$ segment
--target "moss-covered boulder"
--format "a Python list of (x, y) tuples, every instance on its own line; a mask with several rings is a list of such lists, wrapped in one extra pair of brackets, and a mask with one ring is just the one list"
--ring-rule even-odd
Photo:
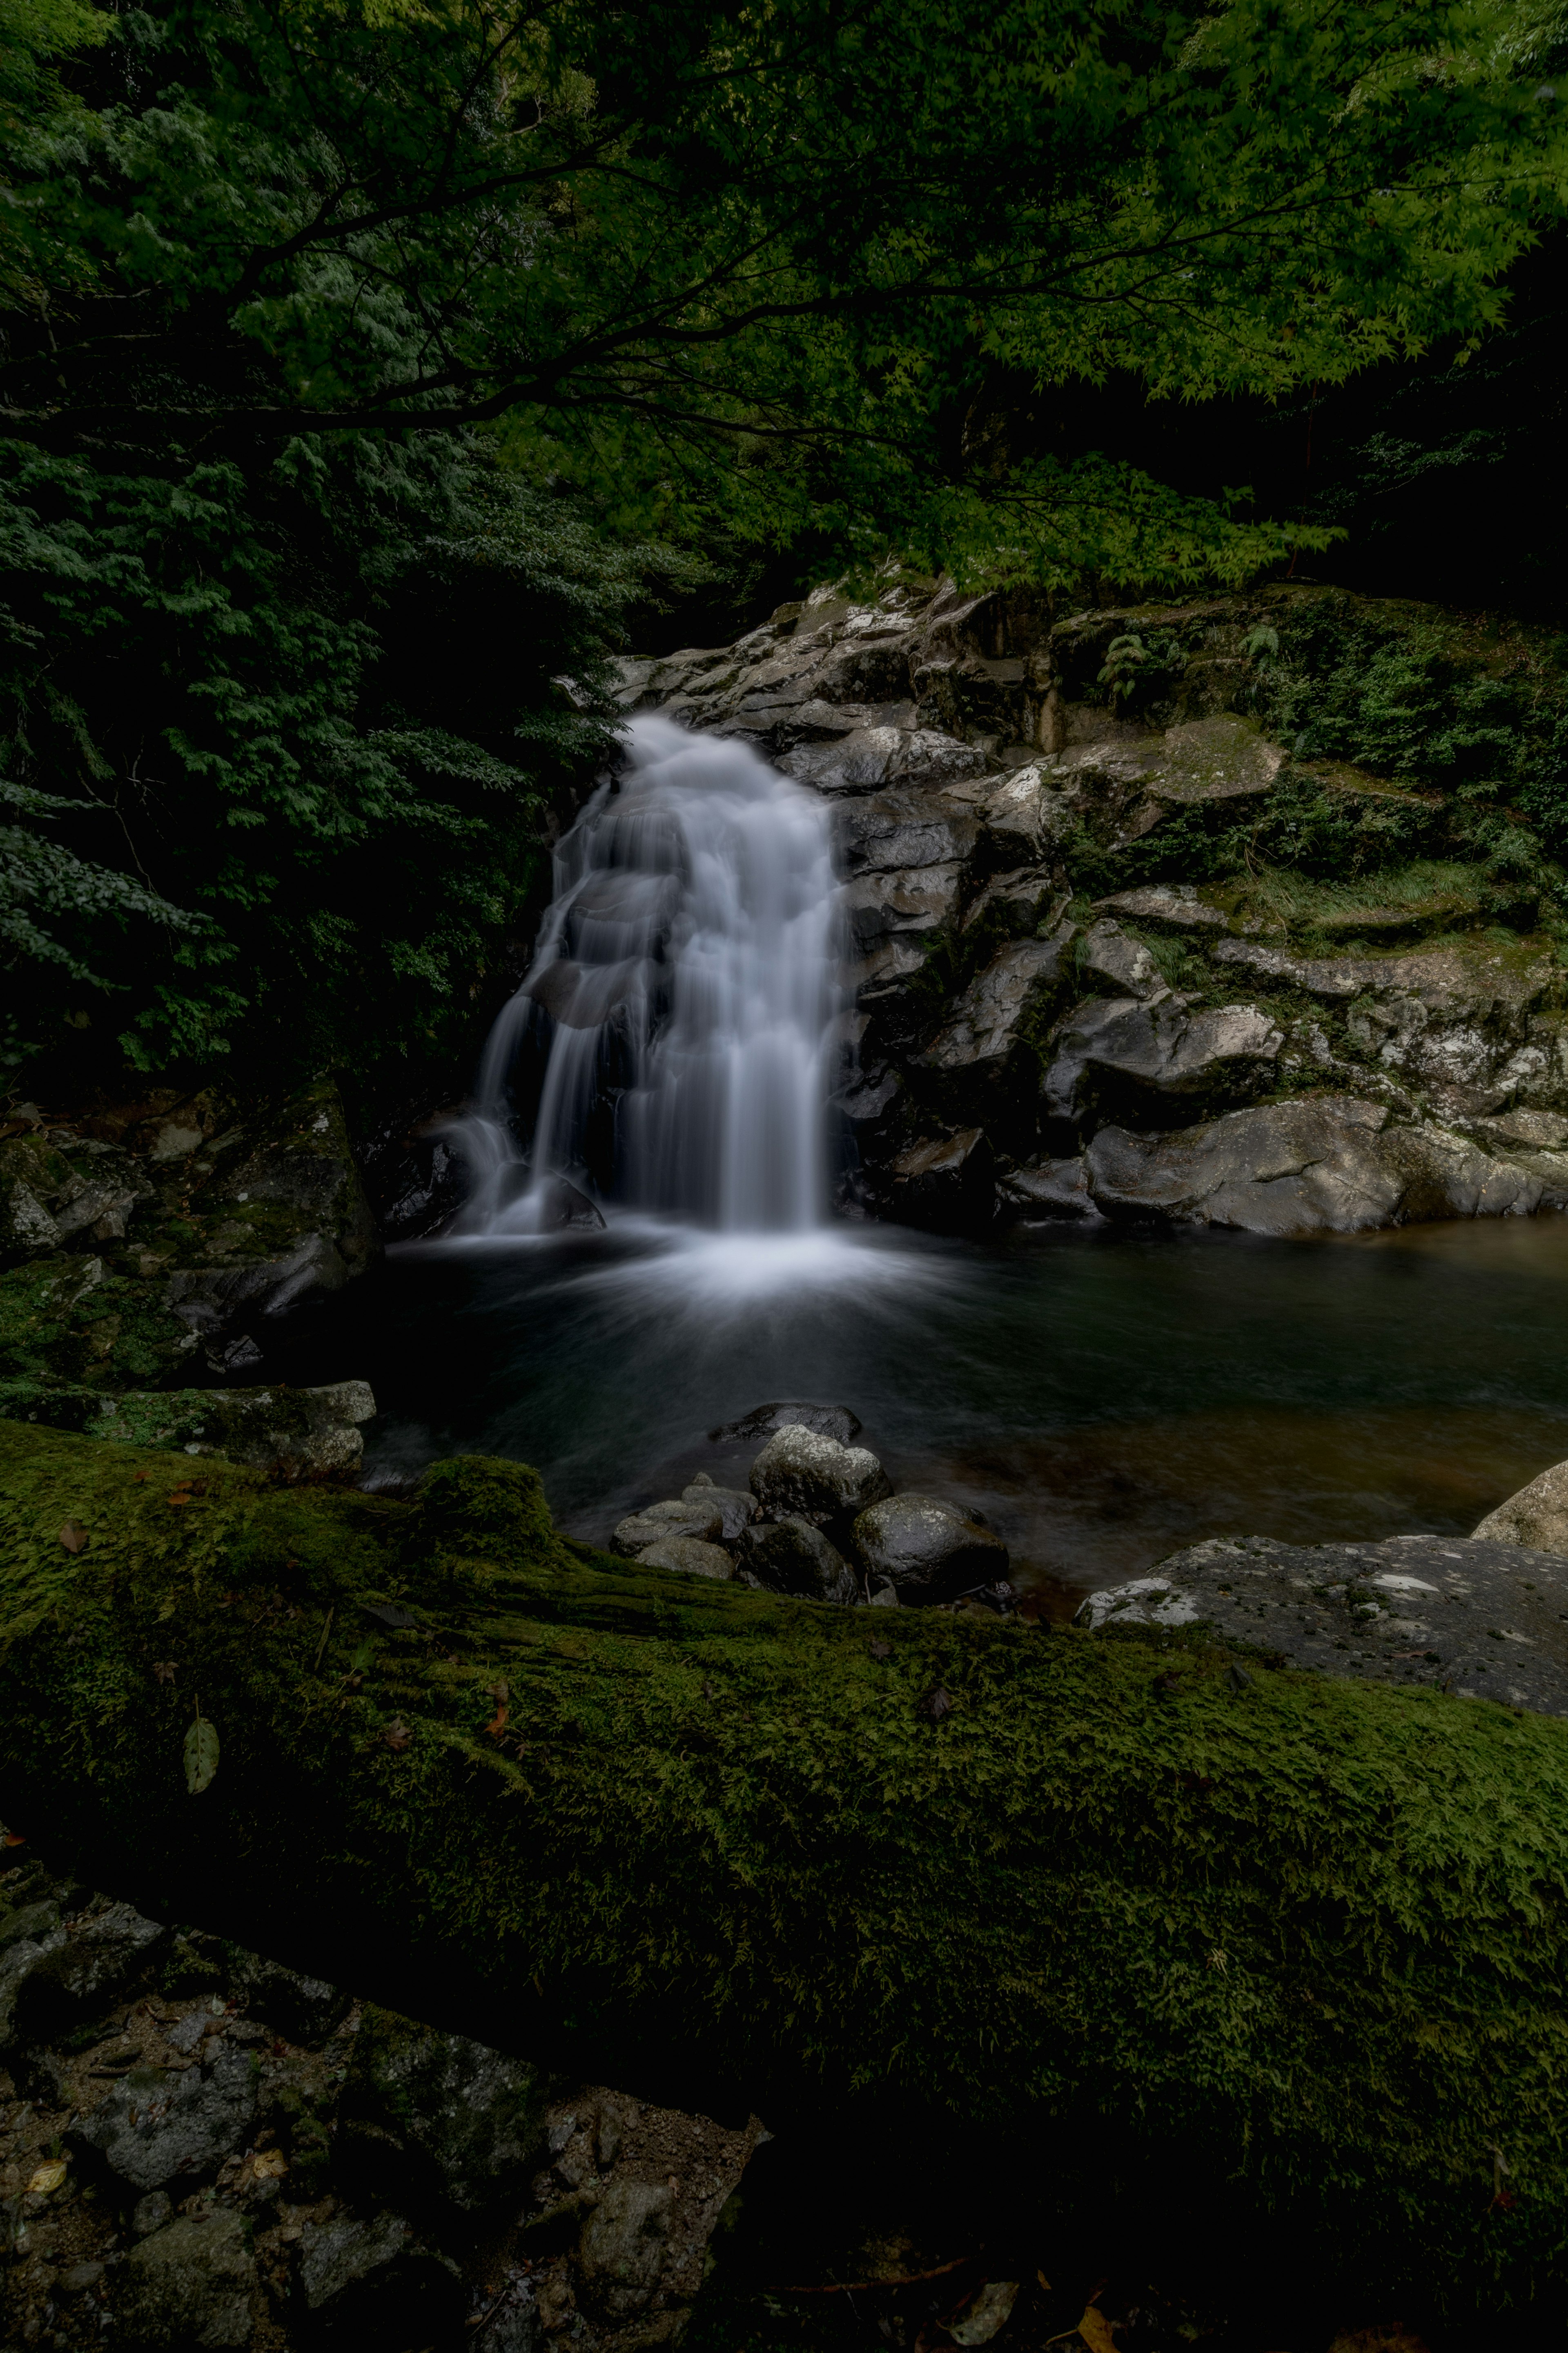
[[(1562, 2285), (1568, 2163), (1563, 2129), (1568, 1725), (1487, 1704), (1233, 1666), (1227, 1655), (928, 1613), (844, 1610), (611, 1561), (557, 1536), (531, 1472), (492, 1461), (444, 1463), (412, 1504), (342, 1490), (273, 1488), (246, 1471), (0, 1424), (0, 1815), (161, 1917), (195, 1917), (389, 2000), (419, 1971), (444, 2021), (536, 2060), (593, 2052), (602, 2081), (723, 2080), (771, 2118), (853, 2106), (993, 2134), (999, 2165), (1054, 2168), (1063, 2181), (1145, 2167), (1186, 2195), (1286, 2210), (1390, 2285), (1419, 2278), (1482, 2306)], [(432, 1998), (397, 2004), (443, 2021)]]
[(298, 1388), (279, 1382), (267, 1388), (105, 1391), (85, 1386), (34, 1380), (0, 1380), (0, 1419), (60, 1430), (98, 1440), (179, 1451), (204, 1459), (215, 1457), (292, 1476), (354, 1470), (363, 1455), (362, 1426), (376, 1414), (374, 1394), (363, 1380)]

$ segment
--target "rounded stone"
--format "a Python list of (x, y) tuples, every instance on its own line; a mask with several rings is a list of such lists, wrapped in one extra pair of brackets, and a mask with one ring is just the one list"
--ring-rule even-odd
[(837, 1603), (851, 1603), (858, 1598), (860, 1579), (819, 1529), (796, 1516), (772, 1525), (747, 1529), (742, 1542), (742, 1563), (763, 1586), (774, 1591)]
[(116, 2300), (119, 2343), (160, 2353), (184, 2353), (186, 2347), (230, 2348), (247, 2345), (252, 2333), (251, 2295), (258, 2278), (247, 2226), (238, 2211), (216, 2206), (200, 2217), (181, 2217), (141, 2242), (128, 2255)]
[(1006, 1547), (995, 1535), (942, 1499), (902, 1493), (875, 1503), (857, 1517), (854, 1527), (855, 1546), (873, 1581), (885, 1580), (897, 1588), (900, 1601), (946, 1600), (969, 1588), (1004, 1577), (1010, 1563)]
[(749, 1484), (766, 1515), (777, 1520), (796, 1516), (817, 1525), (835, 1517), (854, 1515), (891, 1493), (890, 1482), (879, 1459), (867, 1449), (846, 1445), (800, 1424), (789, 1424), (779, 1430), (752, 1464)]
[(674, 1538), (691, 1539), (709, 1545), (720, 1537), (723, 1527), (723, 1512), (717, 1500), (657, 1502), (620, 1522), (610, 1538), (610, 1549), (624, 1557), (638, 1558), (649, 1545)]
[(714, 1544), (679, 1535), (668, 1535), (647, 1547), (637, 1557), (641, 1565), (724, 1581), (733, 1577), (733, 1564), (729, 1554)]

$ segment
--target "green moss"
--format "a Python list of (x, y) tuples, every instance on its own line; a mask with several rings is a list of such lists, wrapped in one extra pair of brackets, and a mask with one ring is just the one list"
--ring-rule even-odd
[[(1559, 2090), (1568, 2066), (1568, 1725), (1476, 1703), (1266, 1672), (1238, 1692), (1220, 1658), (1196, 1651), (1168, 1690), (1157, 1649), (912, 1611), (866, 1616), (618, 1564), (553, 1536), (530, 1472), (478, 1461), (443, 1465), (414, 1505), (344, 1491), (271, 1489), (252, 1473), (0, 1424), (0, 1809), (43, 1843), (72, 1841), (185, 1918), (221, 1914), (264, 1947), (332, 1956), (366, 1983), (417, 1960), (512, 2045), (540, 2055), (563, 2034), (621, 2082), (672, 2046), (736, 2077), (765, 2115), (872, 2098), (884, 2108), (1026, 2134), (1035, 2150), (1166, 2152), (1185, 2182), (1307, 2215), (1392, 2285), (1435, 2277), (1484, 2309), (1561, 2274), (1568, 2178)], [(180, 1750), (197, 1700), (224, 1743), (218, 1778), (199, 1799), (186, 1795)], [(1505, 2150), (1516, 2204), (1495, 2207), (1492, 2144)], [(389, 1626), (365, 1610), (395, 1600), (414, 1624)], [(74, 1556), (58, 1540), (68, 1517), (89, 1535)], [(953, 1703), (939, 1723), (923, 1704), (939, 1683)]]
[(164, 1306), (162, 1285), (113, 1272), (104, 1257), (59, 1253), (0, 1272), (0, 1369), (13, 1378), (65, 1383), (97, 1389), (162, 1386), (188, 1367), (196, 1339)]

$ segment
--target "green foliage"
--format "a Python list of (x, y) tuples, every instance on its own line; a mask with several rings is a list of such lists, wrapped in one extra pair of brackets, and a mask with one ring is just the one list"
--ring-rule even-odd
[(1151, 636), (1147, 645), (1141, 634), (1134, 632), (1112, 638), (1097, 682), (1106, 687), (1112, 704), (1131, 704), (1142, 691), (1146, 698), (1165, 689), (1184, 665), (1185, 658), (1178, 638)]
[[(1265, 1670), (1239, 1691), (1215, 1652), (895, 1611), (872, 1658), (862, 1615), (614, 1562), (551, 1539), (537, 1519), (533, 1475), (512, 1464), (448, 1463), (426, 1553), (420, 1507), (345, 1491), (279, 1489), (250, 1473), (163, 1455), (0, 1426), (0, 1761), (8, 1813), (42, 1843), (77, 1841), (189, 1916), (224, 1916), (383, 1979), (418, 1958), (539, 2064), (562, 2044), (613, 2071), (697, 2053), (765, 2109), (837, 2115), (858, 2095), (924, 2133), (945, 2119), (1021, 2139), (1070, 2200), (1089, 2154), (1114, 2144), (1116, 2171), (1180, 2163), (1195, 2200), (1287, 2211), (1393, 2295), (1413, 2285), (1485, 2314), (1563, 2285), (1565, 2167), (1555, 2085), (1567, 2057), (1568, 1888), (1558, 1827), (1568, 1795), (1568, 1726), (1477, 1702)], [(194, 1691), (223, 1731), (222, 1769), (196, 1801), (181, 1769)], [(1491, 2145), (1506, 2150), (1516, 2202), (1494, 2206)], [(385, 1630), (360, 1605), (395, 1598), (416, 1624)], [(454, 1593), (448, 1558), (486, 1562), (484, 1584)], [(937, 1683), (954, 1703), (940, 1724), (921, 1704)], [(70, 1516), (89, 1540), (71, 1556), (56, 1533)]]

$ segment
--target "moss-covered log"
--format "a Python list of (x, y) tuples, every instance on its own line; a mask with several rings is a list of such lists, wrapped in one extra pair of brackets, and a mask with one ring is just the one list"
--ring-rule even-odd
[[(1264, 2204), (1313, 2213), (1346, 2251), (1381, 2249), (1484, 2300), (1550, 2285), (1563, 2260), (1568, 2177), (1563, 2122), (1568, 1726), (1481, 1704), (1264, 1672), (1238, 1677), (1222, 1657), (915, 1611), (870, 1613), (792, 1601), (609, 1561), (557, 1536), (531, 1472), (480, 1459), (439, 1465), (411, 1504), (341, 1490), (275, 1488), (246, 1471), (0, 1425), (0, 1813), (37, 1841), (75, 1846), (125, 1892), (378, 1982), (421, 1966), (526, 2051), (574, 2033), (625, 2081), (661, 2049), (700, 2054), (772, 2113), (861, 2096), (1033, 2134), (1037, 2147), (1178, 2150), (1184, 2182), (1228, 2180)], [(216, 1778), (190, 1795), (184, 1754), (198, 1709), (222, 1743)]]

